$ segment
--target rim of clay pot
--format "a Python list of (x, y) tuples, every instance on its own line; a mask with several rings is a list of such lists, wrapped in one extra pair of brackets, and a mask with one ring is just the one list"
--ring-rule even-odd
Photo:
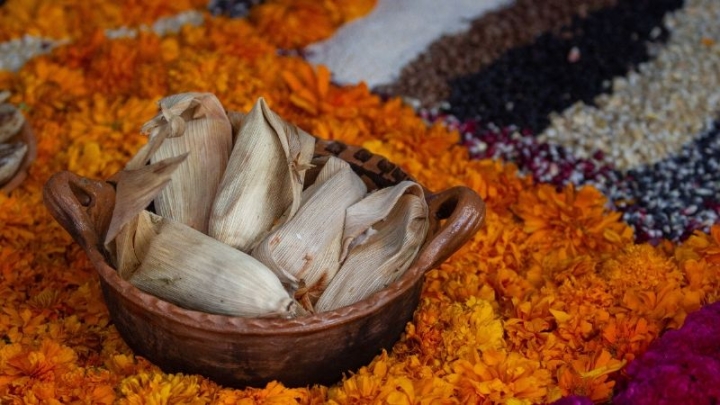
[(21, 164), (11, 179), (0, 188), (0, 192), (8, 193), (18, 187), (26, 179), (30, 165), (34, 162), (37, 156), (37, 148), (35, 135), (33, 130), (26, 119), (20, 131), (20, 132), (8, 140), (8, 142), (22, 142), (26, 144), (28, 148)]

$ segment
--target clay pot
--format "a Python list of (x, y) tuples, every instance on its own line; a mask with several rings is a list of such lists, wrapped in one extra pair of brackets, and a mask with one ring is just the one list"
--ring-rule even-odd
[[(425, 272), (441, 263), (473, 236), (484, 221), (485, 206), (478, 194), (465, 187), (456, 187), (437, 193), (425, 192), (431, 215), (430, 233), (415, 262), (397, 282), (362, 301), (333, 311), (294, 319), (246, 318), (208, 314), (182, 308), (143, 292), (121, 278), (109, 262), (102, 246), (114, 204), (115, 191), (111, 183), (83, 178), (69, 172), (62, 172), (53, 176), (45, 185), (44, 200), (51, 213), (84, 249), (97, 270), (110, 316), (121, 335), (135, 352), (161, 367), (164, 371), (203, 375), (223, 385), (238, 387), (261, 387), (270, 381), (277, 380), (290, 387), (318, 384), (330, 385), (340, 380), (344, 374), (367, 364), (383, 349), (390, 349), (400, 337), (418, 304)], [(366, 150), (338, 143), (318, 140), (316, 155), (333, 154), (347, 161), (371, 189), (390, 186), (410, 177), (385, 159)]]
[(28, 149), (19, 168), (12, 178), (4, 184), (0, 184), (0, 192), (8, 193), (19, 186), (26, 178), (28, 170), (33, 161), (36, 159), (37, 153), (36, 141), (34, 133), (29, 123), (25, 121), (19, 133), (7, 141), (9, 143), (22, 142), (27, 145)]

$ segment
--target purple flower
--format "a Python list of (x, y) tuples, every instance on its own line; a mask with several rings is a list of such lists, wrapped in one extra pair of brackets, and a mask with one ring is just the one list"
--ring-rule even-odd
[(650, 346), (647, 352), (630, 364), (627, 370), (628, 377), (626, 382), (614, 398), (613, 405), (649, 405), (682, 404), (707, 405), (720, 403), (720, 301), (689, 315), (680, 329), (667, 332)]

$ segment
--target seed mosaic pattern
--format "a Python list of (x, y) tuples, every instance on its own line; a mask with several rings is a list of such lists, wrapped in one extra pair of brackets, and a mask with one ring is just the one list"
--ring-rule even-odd
[(474, 74), (453, 80), (451, 94), (449, 98), (450, 112), (461, 119), (476, 118), (499, 126), (516, 125), (521, 128), (538, 132), (546, 128), (550, 123), (549, 113), (563, 110), (579, 100), (590, 104), (598, 94), (609, 90), (610, 78), (624, 75), (628, 70), (649, 58), (647, 41), (660, 42), (667, 38), (667, 30), (662, 24), (662, 18), (666, 12), (677, 8), (682, 4), (681, 0), (642, 1), (620, 2), (617, 7), (596, 11), (584, 18), (575, 18), (572, 24), (561, 29), (557, 34), (549, 33), (541, 35), (530, 45), (511, 49), (488, 67)]
[(428, 50), (403, 68), (401, 75), (396, 82), (375, 89), (382, 93), (400, 95), (410, 98), (425, 107), (432, 107), (450, 96), (450, 80), (458, 77), (477, 72), (489, 65), (510, 49), (530, 44), (538, 36), (547, 32), (555, 32), (561, 27), (570, 23), (574, 16), (586, 17), (589, 12), (616, 4), (616, 0), (516, 0), (512, 6), (492, 11), (473, 21), (468, 31), (460, 34), (444, 36), (431, 44)]
[[(533, 43), (512, 49), (475, 74), (452, 80), (454, 94), (445, 105), (426, 113), (430, 120), (438, 117), (461, 130), (464, 143), (475, 158), (496, 158), (517, 164), (522, 173), (531, 174), (537, 181), (562, 186), (569, 183), (594, 186), (603, 191), (614, 208), (623, 212), (623, 219), (633, 226), (637, 242), (683, 241), (696, 229), (706, 230), (718, 221), (720, 190), (714, 164), (716, 131), (713, 122), (720, 112), (720, 68), (719, 28), (720, 6), (716, 2), (689, 0), (654, 2), (619, 2), (617, 6), (590, 12), (565, 27), (538, 37)], [(698, 189), (705, 195), (697, 195), (689, 189)]]
[(592, 103), (579, 102), (552, 119), (552, 126), (542, 133), (539, 139), (561, 143), (580, 156), (586, 156), (597, 149), (603, 150), (619, 169), (626, 170), (640, 164), (651, 164), (679, 150), (681, 146), (707, 130), (720, 109), (720, 24), (720, 3), (700, 0), (687, 0), (683, 9), (666, 16), (665, 25), (671, 28), (672, 35), (667, 44), (655, 48), (656, 57), (650, 62), (639, 65), (636, 72), (613, 80), (611, 93), (597, 97)]

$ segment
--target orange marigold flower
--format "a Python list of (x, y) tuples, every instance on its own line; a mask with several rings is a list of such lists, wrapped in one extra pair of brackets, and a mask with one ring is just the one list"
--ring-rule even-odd
[(385, 352), (381, 358), (376, 360), (370, 367), (363, 367), (355, 374), (348, 378), (344, 379), (340, 385), (329, 388), (328, 393), (328, 404), (337, 405), (368, 403), (379, 403), (389, 395), (395, 388), (386, 384), (388, 371), (386, 361), (387, 357)]
[(292, 105), (301, 110), (310, 117), (333, 116), (342, 119), (356, 118), (364, 108), (377, 108), (380, 103), (379, 97), (372, 94), (364, 83), (353, 86), (339, 87), (331, 84), (331, 74), (325, 66), (321, 65), (314, 69), (306, 63), (294, 63), (288, 67), (280, 74), (290, 90), (288, 99)]
[(631, 361), (639, 354), (644, 352), (652, 340), (658, 336), (660, 328), (657, 324), (648, 322), (645, 318), (632, 314), (618, 314), (617, 316), (609, 320), (607, 324), (603, 327), (602, 336), (605, 342), (604, 346), (607, 347), (608, 351), (616, 357), (622, 360)]
[(359, 119), (345, 120), (329, 117), (329, 118), (317, 121), (314, 126), (312, 134), (322, 139), (337, 140), (345, 143), (349, 145), (362, 145), (367, 139), (370, 132), (365, 128), (364, 121)]
[(20, 344), (11, 344), (0, 347), (0, 397), (11, 396), (9, 395), (19, 396), (32, 387), (35, 383), (53, 381), (60, 379), (62, 375), (72, 370), (75, 366), (76, 355), (74, 351), (46, 338), (35, 350)]
[(443, 325), (439, 319), (443, 308), (437, 303), (433, 303), (430, 299), (424, 298), (420, 303), (414, 317), (414, 321), (407, 324), (404, 338), (394, 347), (393, 352), (395, 356), (399, 359), (414, 355), (418, 355), (422, 363), (431, 363), (437, 356), (438, 351), (442, 349), (442, 335)]
[(325, 388), (319, 388), (313, 389), (305, 388), (291, 389), (278, 382), (274, 381), (267, 384), (265, 388), (248, 388), (244, 390), (222, 389), (217, 393), (217, 397), (213, 401), (214, 404), (238, 404), (242, 405), (265, 404), (281, 405), (314, 404), (319, 404), (319, 398), (325, 398)]
[(661, 322), (669, 321), (668, 327), (679, 327), (682, 323), (686, 314), (697, 307), (700, 297), (697, 293), (697, 286), (687, 288), (683, 286), (687, 283), (676, 262), (661, 249), (645, 244), (643, 245), (632, 245), (625, 248), (616, 256), (603, 262), (600, 268), (600, 275), (607, 281), (609, 290), (614, 294), (620, 302), (636, 314), (649, 316), (650, 320)]
[(152, 25), (158, 18), (170, 16), (186, 10), (203, 8), (206, 4), (205, 0), (168, 0), (155, 1), (150, 4), (136, 0), (120, 2), (110, 2), (98, 0), (88, 0), (80, 2), (69, 1), (11, 0), (0, 9), (0, 25), (3, 29), (0, 33), (0, 41), (6, 41), (26, 34), (57, 39), (77, 39), (97, 30), (142, 25)]
[(262, 35), (270, 38), (273, 44), (281, 48), (299, 48), (328, 37), (334, 32), (336, 27), (341, 23), (340, 16), (334, 8), (332, 1), (300, 0), (272, 0), (252, 8), (249, 17)]
[(334, 0), (269, 0), (264, 3), (254, 7), (250, 11), (250, 21), (255, 24), (262, 36), (269, 38), (272, 44), (280, 48), (290, 49), (304, 47), (312, 43), (330, 37), (340, 25), (369, 13), (375, 5), (377, 0), (362, 0), (356, 1)]
[(335, 5), (341, 14), (343, 22), (348, 22), (354, 19), (365, 16), (367, 14), (375, 7), (377, 0), (356, 0), (352, 1), (338, 0), (334, 0)]
[(711, 227), (709, 234), (697, 231), (682, 245), (676, 249), (676, 256), (681, 260), (686, 257), (691, 258), (697, 258), (701, 255), (709, 262), (715, 264), (720, 264), (720, 223)]
[(597, 402), (608, 401), (611, 397), (615, 381), (609, 379), (609, 375), (618, 371), (626, 364), (626, 361), (615, 359), (607, 350), (602, 350), (591, 356), (581, 355), (575, 360), (572, 360), (569, 365), (564, 366), (559, 369), (557, 374), (558, 384), (564, 396), (571, 395), (586, 396)]
[[(245, 19), (228, 19), (210, 18), (201, 26), (189, 26), (185, 27), (182, 35), (177, 38), (173, 37), (168, 38), (184, 48), (203, 48), (221, 54), (241, 58), (245, 61), (253, 61), (258, 58), (271, 56), (275, 54), (276, 48), (269, 43), (267, 38), (258, 34), (254, 26)], [(242, 38), (242, 40), (228, 40), (228, 38)]]
[(658, 249), (646, 244), (640, 245), (629, 245), (616, 255), (602, 263), (598, 273), (606, 280), (611, 290), (621, 292), (632, 287), (640, 290), (654, 289), (664, 282), (672, 282), (678, 285), (681, 281), (682, 277), (675, 263)]
[(528, 243), (535, 244), (542, 252), (558, 251), (560, 259), (591, 251), (606, 252), (615, 250), (632, 242), (633, 231), (628, 225), (620, 221), (621, 213), (617, 212), (609, 213), (606, 207), (606, 197), (593, 187), (586, 186), (576, 190), (572, 184), (565, 187), (562, 192), (556, 192), (552, 185), (542, 184), (520, 194), (518, 202), (513, 208), (514, 213), (524, 221), (524, 229), (530, 236)]
[(456, 386), (461, 403), (487, 404), (506, 403), (524, 404), (539, 403), (548, 394), (547, 387), (551, 379), (550, 372), (542, 368), (539, 362), (530, 360), (517, 353), (500, 350), (488, 350), (481, 354), (477, 352), (466, 358), (455, 361), (450, 366), (450, 373), (446, 378)]

